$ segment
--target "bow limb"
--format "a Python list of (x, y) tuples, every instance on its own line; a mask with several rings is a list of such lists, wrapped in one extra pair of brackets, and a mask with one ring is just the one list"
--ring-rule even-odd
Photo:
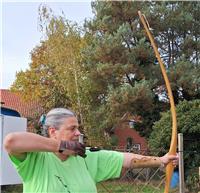
[[(161, 58), (154, 40), (149, 29), (149, 25), (144, 15), (139, 11), (138, 10), (138, 14), (141, 21), (148, 36), (155, 53), (156, 57), (158, 60), (166, 86), (170, 103), (172, 120), (172, 131), (170, 147), (168, 154), (171, 155), (176, 155), (177, 143), (177, 123), (175, 105), (174, 100), (171, 88), (164, 65)], [(166, 170), (166, 180), (164, 193), (168, 193), (169, 192), (170, 184), (171, 179), (174, 168), (174, 167), (171, 162), (167, 165)]]

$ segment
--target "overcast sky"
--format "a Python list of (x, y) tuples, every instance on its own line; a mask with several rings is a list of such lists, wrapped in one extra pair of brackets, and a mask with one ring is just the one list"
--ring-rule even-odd
[(39, 44), (42, 34), (38, 30), (38, 7), (40, 4), (45, 2), (53, 11), (57, 16), (63, 11), (66, 16), (66, 18), (72, 21), (75, 21), (80, 24), (83, 24), (85, 18), (92, 18), (91, 1), (77, 1), (76, 0), (72, 2), (68, 1), (57, 2), (49, 1), (28, 1), (12, 1), (4, 0), (1, 3), (1, 61), (1, 70), (2, 74), (1, 81), (1, 88), (8, 89), (15, 80), (15, 76), (17, 71), (23, 70), (23, 71), (27, 69), (31, 60), (30, 59), (30, 52), (35, 46)]

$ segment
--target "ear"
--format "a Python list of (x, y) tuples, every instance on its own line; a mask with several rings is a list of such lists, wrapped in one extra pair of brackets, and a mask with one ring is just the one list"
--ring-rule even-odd
[(53, 127), (49, 127), (48, 130), (49, 137), (52, 138), (56, 139), (56, 129)]

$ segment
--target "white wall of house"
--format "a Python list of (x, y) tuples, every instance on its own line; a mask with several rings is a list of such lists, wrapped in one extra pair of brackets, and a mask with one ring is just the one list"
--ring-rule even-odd
[(26, 118), (16, 117), (12, 116), (0, 115), (0, 137), (1, 141), (0, 146), (1, 150), (0, 159), (0, 167), (1, 165), (0, 172), (0, 185), (19, 184), (23, 183), (22, 182), (20, 177), (16, 171), (9, 158), (7, 153), (4, 148), (3, 143), (3, 141), (5, 137), (8, 133), (13, 132), (26, 131), (27, 125), (27, 120)]

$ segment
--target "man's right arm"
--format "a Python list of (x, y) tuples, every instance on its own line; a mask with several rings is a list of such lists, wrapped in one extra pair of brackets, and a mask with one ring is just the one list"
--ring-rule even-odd
[(15, 132), (7, 135), (4, 140), (4, 146), (7, 151), (9, 155), (11, 155), (15, 156), (21, 160), (25, 159), (26, 155), (26, 152), (58, 152), (60, 144), (60, 142), (54, 139), (49, 138), (41, 136), (37, 134), (26, 132)]

